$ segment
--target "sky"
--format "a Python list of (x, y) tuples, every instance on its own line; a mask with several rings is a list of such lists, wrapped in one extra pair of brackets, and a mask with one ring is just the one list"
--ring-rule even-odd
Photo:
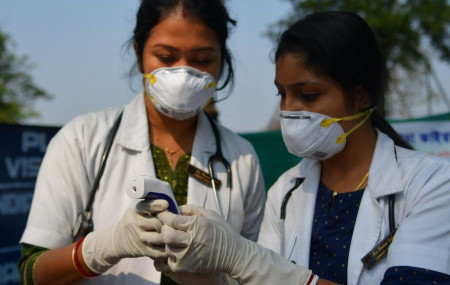
[[(129, 80), (128, 73), (134, 62), (134, 53), (127, 44), (135, 24), (135, 14), (139, 4), (139, 0), (111, 0), (107, 1), (93, 0), (61, 1), (39, 0), (0, 1), (0, 28), (11, 37), (15, 44), (13, 52), (18, 55), (27, 55), (34, 66), (29, 72), (37, 85), (55, 97), (52, 101), (42, 100), (36, 102), (35, 109), (42, 115), (38, 118), (27, 120), (26, 124), (53, 126), (62, 126), (77, 115), (127, 103), (142, 89), (139, 78)], [(288, 1), (278, 0), (227, 0), (227, 5), (230, 15), (239, 22), (230, 35), (229, 46), (234, 58), (235, 70), (235, 86), (229, 98), (217, 104), (220, 122), (235, 132), (258, 132), (266, 129), (272, 117), (277, 114), (279, 99), (273, 83), (274, 77), (274, 64), (271, 56), (275, 45), (264, 35), (269, 25), (286, 16), (291, 9)], [(436, 69), (446, 89), (450, 91), (450, 82), (442, 77), (450, 78), (450, 67), (438, 65)], [(227, 95), (226, 91), (218, 94), (219, 99)]]

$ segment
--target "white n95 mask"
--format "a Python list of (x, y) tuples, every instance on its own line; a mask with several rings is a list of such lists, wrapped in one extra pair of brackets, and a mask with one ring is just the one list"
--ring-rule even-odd
[(209, 99), (213, 97), (217, 84), (213, 76), (208, 73), (200, 71), (194, 68), (185, 66), (179, 67), (165, 67), (159, 68), (150, 73), (143, 74), (145, 81), (145, 87), (146, 93), (154, 106), (158, 111), (167, 116), (177, 120), (184, 120), (196, 116), (202, 109)]
[[(281, 111), (280, 115), (281, 119), (281, 127), (283, 140), (289, 152), (297, 156), (323, 160), (327, 159), (342, 151), (345, 145), (347, 136), (362, 125), (370, 116), (374, 109), (369, 110), (353, 115), (340, 118), (331, 118), (322, 114), (304, 111)], [(346, 133), (337, 122), (353, 120), (364, 116), (366, 117), (362, 120)]]

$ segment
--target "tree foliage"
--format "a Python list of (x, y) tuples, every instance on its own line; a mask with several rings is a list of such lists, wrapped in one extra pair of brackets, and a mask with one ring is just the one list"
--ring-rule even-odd
[[(393, 75), (399, 72), (405, 74), (413, 73), (418, 69), (429, 72), (431, 67), (431, 56), (436, 57), (433, 53), (437, 52), (439, 58), (445, 62), (450, 63), (450, 6), (448, 0), (288, 0), (293, 7), (293, 11), (284, 19), (273, 25), (269, 29), (268, 35), (274, 37), (281, 28), (285, 28), (288, 24), (309, 13), (327, 10), (351, 11), (360, 15), (368, 22), (376, 37), (385, 63), (387, 80), (394, 79)], [(384, 99), (378, 109), (384, 110)], [(433, 48), (431, 54), (424, 46)], [(392, 84), (398, 84), (395, 80)]]
[(28, 72), (32, 67), (28, 60), (28, 56), (17, 56), (10, 51), (14, 46), (9, 36), (0, 30), (0, 122), (7, 123), (18, 123), (28, 118), (40, 116), (33, 108), (33, 103), (38, 99), (49, 99), (52, 97), (42, 89), (36, 86), (32, 78)]

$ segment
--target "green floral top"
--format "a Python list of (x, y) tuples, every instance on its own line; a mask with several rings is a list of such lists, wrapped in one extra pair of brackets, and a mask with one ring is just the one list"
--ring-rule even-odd
[(187, 204), (187, 194), (188, 174), (186, 170), (192, 155), (188, 153), (181, 155), (175, 167), (175, 170), (172, 170), (164, 150), (156, 146), (151, 145), (151, 149), (153, 158), (156, 176), (158, 179), (168, 182), (173, 190), (176, 201), (179, 206)]
[[(187, 166), (190, 160), (191, 154), (188, 153), (181, 155), (173, 171), (170, 165), (163, 149), (153, 145), (151, 145), (151, 149), (152, 153), (156, 176), (158, 178), (169, 183), (174, 191), (174, 195), (178, 205), (185, 205), (187, 201), (187, 195), (188, 175), (186, 171)], [(21, 244), (21, 256), (18, 262), (18, 265), (21, 278), (21, 284), (27, 284), (31, 285), (34, 284), (32, 277), (32, 272), (34, 264), (41, 254), (47, 251), (48, 249), (28, 244)], [(163, 275), (162, 274), (161, 285), (177, 284), (169, 278)]]

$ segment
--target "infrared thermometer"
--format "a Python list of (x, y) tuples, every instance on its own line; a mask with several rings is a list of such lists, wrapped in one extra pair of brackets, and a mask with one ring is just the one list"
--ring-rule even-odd
[(174, 197), (173, 192), (170, 186), (167, 182), (157, 179), (157, 178), (144, 175), (135, 175), (129, 177), (127, 185), (127, 193), (129, 197), (136, 199), (149, 199), (153, 200), (158, 199), (163, 199), (167, 201), (169, 205), (168, 210), (173, 213), (179, 214), (178, 206)]

